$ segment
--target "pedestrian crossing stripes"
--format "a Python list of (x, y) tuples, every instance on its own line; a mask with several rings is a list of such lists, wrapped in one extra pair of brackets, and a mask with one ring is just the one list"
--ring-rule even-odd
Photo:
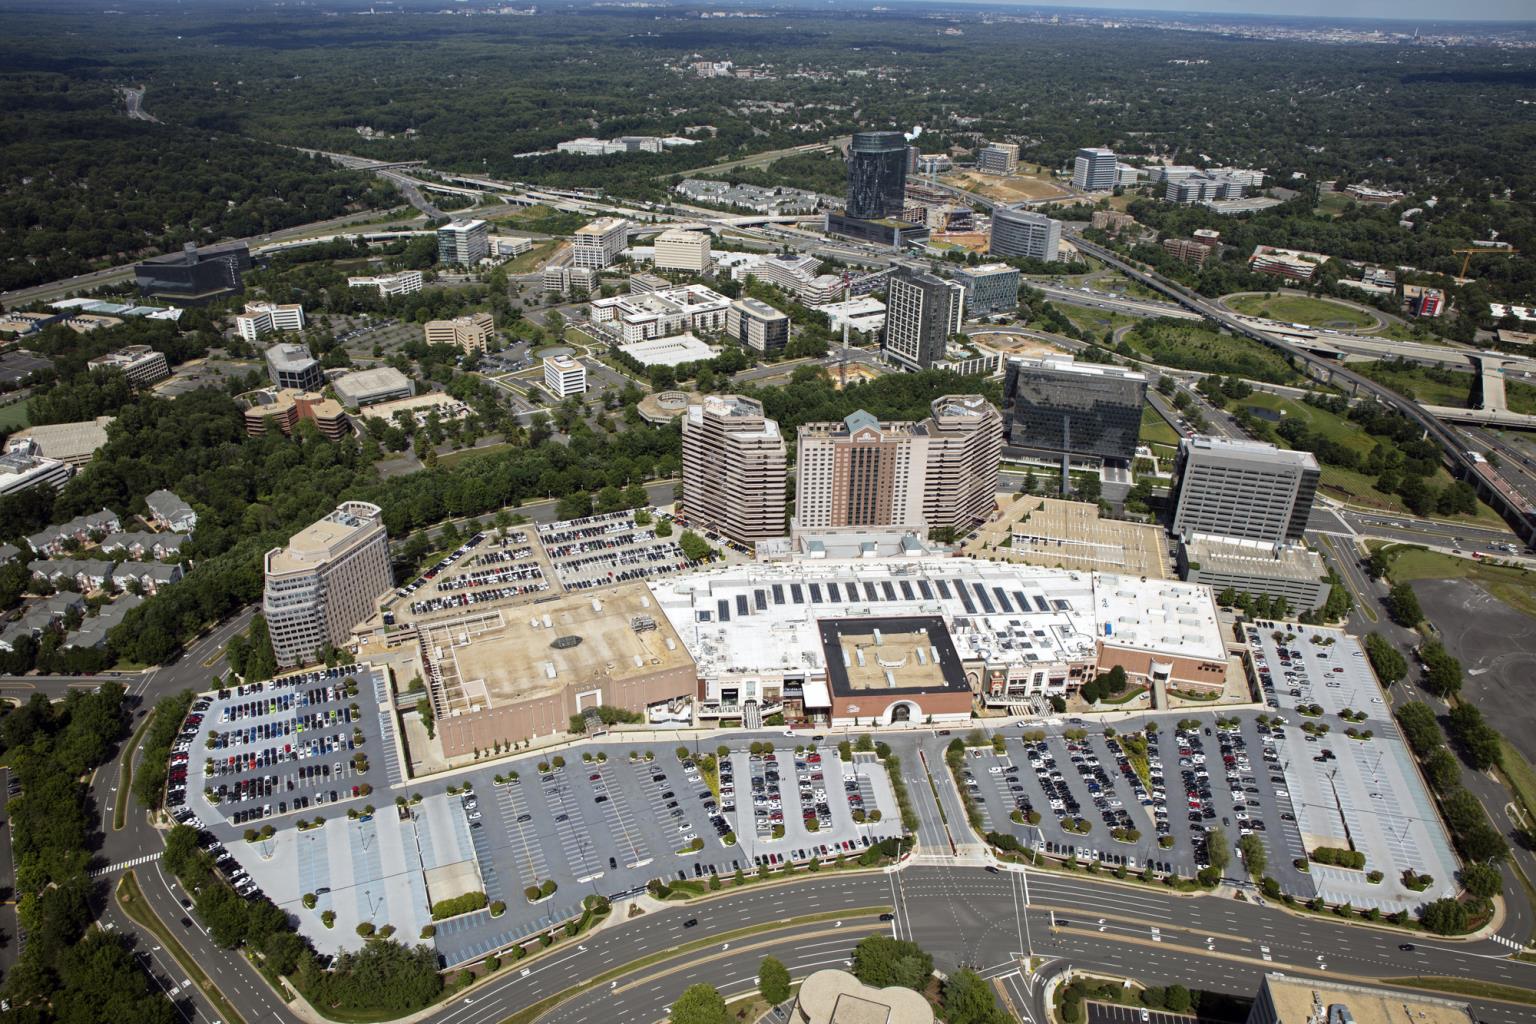
[(1525, 948), (1524, 944), (1517, 941), (1498, 934), (1492, 934), (1489, 938), (1508, 947), (1518, 950), (1522, 950)]
[(100, 877), (114, 871), (124, 870), (154, 861), (159, 859), (160, 854), (148, 854), (125, 861), (114, 863), (97, 869), (91, 872), (91, 878)]

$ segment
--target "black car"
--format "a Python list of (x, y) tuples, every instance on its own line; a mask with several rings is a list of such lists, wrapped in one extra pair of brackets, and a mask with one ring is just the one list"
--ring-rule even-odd
[(891, 913), (883, 913), (879, 915), (879, 921), (884, 922), (889, 922), (894, 921), (894, 915)]
[(698, 922), (697, 918), (689, 918), (684, 923), (684, 928), (691, 928), (697, 926)]
[(1398, 946), (1398, 950), (1408, 952), (1415, 951), (1416, 947), (1412, 944), (1408, 943), (1403, 943)]
[(617, 867), (616, 858), (611, 856), (608, 859), (609, 865), (611, 870), (616, 870)]

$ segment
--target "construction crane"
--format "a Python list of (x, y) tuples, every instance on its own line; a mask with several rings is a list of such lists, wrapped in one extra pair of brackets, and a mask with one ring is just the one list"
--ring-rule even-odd
[(1456, 248), (1451, 251), (1455, 254), (1465, 254), (1461, 270), (1460, 279), (1466, 279), (1472, 256), (1479, 254), (1494, 254), (1511, 256), (1518, 254), (1520, 250), (1502, 244), (1492, 246), (1481, 246), (1469, 248)]

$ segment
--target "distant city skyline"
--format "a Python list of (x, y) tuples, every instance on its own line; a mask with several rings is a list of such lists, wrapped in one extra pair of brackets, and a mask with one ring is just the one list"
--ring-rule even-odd
[[(1269, 16), (1293, 18), (1304, 17), (1434, 23), (1477, 21), (1502, 21), (1536, 23), (1530, 0), (1470, 0), (1457, 6), (1454, 18), (1448, 18), (1445, 6), (1432, 0), (1252, 0), (1246, 3), (1241, 0), (1116, 0), (1106, 3), (1099, 0), (1030, 0), (1019, 5), (1087, 11), (1096, 10), (1170, 14), (1215, 14), (1257, 17)], [(991, 5), (996, 0), (978, 0)]]

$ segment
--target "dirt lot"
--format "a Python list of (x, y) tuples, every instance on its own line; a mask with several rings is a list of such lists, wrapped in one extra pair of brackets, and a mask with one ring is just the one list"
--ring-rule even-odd
[(943, 176), (941, 182), (994, 198), (1009, 201), (1058, 198), (1069, 195), (1068, 191), (1045, 177), (1025, 176), (1018, 175), (1005, 177), (967, 172)]

